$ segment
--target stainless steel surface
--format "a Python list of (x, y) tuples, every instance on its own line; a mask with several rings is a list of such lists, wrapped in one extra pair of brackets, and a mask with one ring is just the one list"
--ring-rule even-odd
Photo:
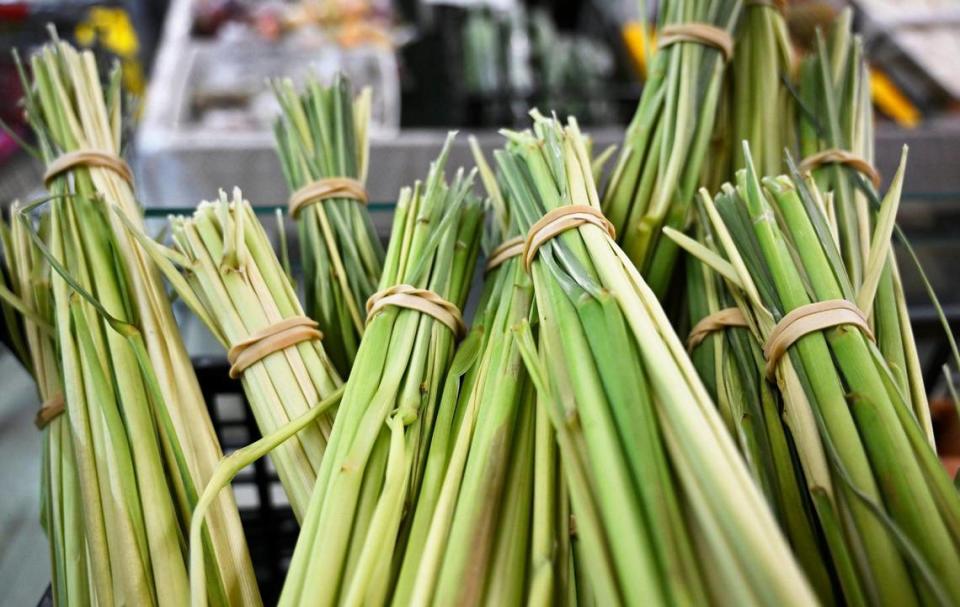
[(298, 83), (311, 76), (327, 82), (337, 70), (349, 75), (356, 90), (368, 85), (372, 90), (371, 133), (375, 136), (395, 135), (399, 126), (399, 74), (394, 51), (380, 44), (363, 44), (345, 48), (330, 38), (324, 31), (305, 26), (272, 44), (241, 28), (225, 28), (218, 40), (196, 39), (190, 35), (192, 21), (191, 0), (172, 1), (135, 142), (135, 156), (141, 195), (147, 206), (183, 206), (216, 194), (218, 188), (240, 186), (254, 203), (268, 204), (284, 198), (282, 176), (272, 150), (272, 122), (280, 109), (266, 80), (275, 77), (289, 77)]

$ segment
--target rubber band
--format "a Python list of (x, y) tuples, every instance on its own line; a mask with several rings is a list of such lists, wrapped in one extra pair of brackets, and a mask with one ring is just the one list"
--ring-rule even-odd
[(861, 328), (869, 339), (874, 339), (866, 318), (862, 311), (846, 299), (835, 299), (800, 306), (786, 314), (776, 325), (763, 346), (763, 353), (766, 360), (765, 375), (769, 378), (773, 378), (776, 367), (782, 357), (793, 344), (803, 337), (814, 332), (841, 325), (853, 325)]
[(851, 167), (870, 179), (876, 189), (881, 186), (881, 177), (879, 173), (866, 159), (851, 152), (839, 149), (833, 148), (812, 155), (802, 160), (799, 166), (800, 172), (807, 172), (817, 168), (824, 164), (843, 164)]
[(485, 273), (488, 273), (508, 260), (514, 257), (517, 257), (523, 254), (524, 246), (524, 237), (518, 236), (505, 241), (490, 252), (485, 268)]
[(786, 6), (786, 0), (746, 0), (745, 7), (767, 7), (776, 10), (781, 13), (785, 12)]
[(690, 332), (687, 341), (687, 349), (689, 353), (707, 338), (711, 334), (729, 327), (748, 327), (747, 321), (740, 309), (735, 307), (718, 310), (706, 316), (696, 323)]
[(466, 333), (466, 327), (459, 309), (456, 305), (446, 300), (434, 292), (427, 289), (422, 289), (404, 284), (399, 284), (373, 294), (366, 303), (367, 316), (368, 322), (379, 312), (388, 306), (393, 306), (417, 311), (429, 315), (449, 328), (458, 339)]
[(527, 234), (522, 253), (525, 267), (528, 271), (539, 248), (556, 236), (568, 230), (587, 224), (591, 224), (604, 230), (614, 240), (616, 236), (615, 229), (612, 223), (595, 207), (584, 205), (567, 205), (553, 209), (547, 213), (531, 227)]
[(49, 165), (44, 175), (43, 179), (45, 186), (49, 187), (51, 181), (56, 177), (74, 168), (82, 166), (110, 169), (132, 186), (134, 182), (133, 174), (128, 164), (120, 157), (112, 153), (89, 149), (81, 149), (62, 155)]
[(241, 341), (233, 345), (228, 352), (227, 357), (231, 365), (229, 375), (232, 379), (236, 379), (248, 368), (255, 363), (274, 353), (305, 341), (323, 338), (323, 334), (317, 329), (318, 322), (304, 316), (297, 316), (283, 320), (258, 331)]
[(37, 428), (41, 431), (54, 420), (65, 412), (65, 399), (63, 393), (58, 393), (43, 403), (37, 413), (34, 421)]
[(330, 177), (314, 181), (295, 191), (291, 196), (288, 203), (288, 212), (295, 219), (304, 207), (329, 199), (347, 199), (354, 200), (362, 204), (368, 204), (368, 195), (363, 184), (357, 180), (345, 177)]
[(734, 47), (734, 41), (732, 37), (726, 30), (704, 23), (690, 23), (669, 25), (662, 28), (658, 36), (658, 48), (662, 49), (673, 44), (684, 42), (692, 42), (716, 48), (723, 54), (725, 61), (729, 61), (733, 57)]

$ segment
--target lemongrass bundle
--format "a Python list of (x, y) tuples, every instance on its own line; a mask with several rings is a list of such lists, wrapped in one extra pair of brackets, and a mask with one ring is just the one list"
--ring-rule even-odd
[(635, 114), (627, 130), (619, 159), (604, 194), (602, 209), (617, 231), (619, 243), (657, 295), (663, 297), (671, 282), (678, 252), (675, 244), (661, 235), (663, 226), (684, 228), (701, 178), (715, 124), (726, 65), (734, 55), (732, 34), (740, 13), (740, 0), (709, 0), (698, 2), (667, 1), (662, 3), (659, 19), (659, 48), (653, 58), (648, 78)]
[[(836, 237), (836, 225), (816, 184), (799, 176), (758, 179), (747, 154), (747, 169), (739, 173), (736, 187), (727, 184), (713, 202), (704, 192), (702, 200), (723, 257), (702, 254), (702, 259), (719, 270), (730, 283), (757, 342), (763, 344), (766, 375), (775, 379), (783, 396), (785, 421), (792, 433), (845, 601), (854, 604), (953, 604), (960, 600), (960, 497), (943, 470), (892, 369), (875, 342), (862, 301), (844, 265)], [(883, 202), (871, 240), (866, 284), (875, 284), (889, 255), (890, 239), (902, 185), (904, 165), (903, 161)]]
[[(40, 518), (49, 542), (52, 595), (56, 605), (87, 604), (91, 602), (91, 589), (88, 571), (87, 550), (81, 513), (83, 505), (69, 424), (63, 414), (65, 405), (55, 338), (52, 294), (50, 284), (49, 267), (29, 236), (23, 223), (15, 220), (10, 226), (0, 223), (6, 273), (11, 289), (0, 290), (0, 297), (13, 314), (14, 323), (7, 326), (20, 330), (16, 343), (24, 344), (27, 367), (36, 383), (41, 404), (37, 412), (36, 426), (43, 433), (40, 496)], [(10, 210), (13, 217), (18, 217), (20, 205), (14, 202)], [(48, 232), (49, 224), (41, 221), (42, 232)]]
[(583, 557), (580, 561), (596, 604), (813, 604), (816, 600), (763, 497), (752, 480), (715, 407), (655, 297), (613, 237), (611, 225), (602, 215), (583, 139), (573, 119), (565, 126), (535, 114), (534, 132), (510, 133), (507, 149), (497, 155), (520, 224), (527, 234), (522, 258), (533, 279), (539, 323), (539, 350), (528, 332), (521, 334), (522, 352), (555, 430)]
[(283, 111), (274, 128), (278, 151), (285, 177), (291, 191), (290, 214), (298, 219), (308, 315), (318, 321), (326, 337), (325, 347), (342, 377), (347, 376), (356, 355), (365, 320), (363, 305), (376, 288), (382, 271), (384, 253), (366, 208), (367, 196), (363, 185), (366, 179), (368, 150), (367, 130), (370, 116), (371, 91), (367, 88), (354, 100), (349, 79), (338, 74), (331, 85), (323, 86), (310, 79), (302, 96), (297, 94), (290, 80), (277, 80), (272, 84)]
[(875, 284), (867, 284), (871, 237), (878, 220), (877, 193), (880, 177), (874, 166), (874, 131), (868, 67), (865, 62), (860, 38), (851, 34), (852, 12), (848, 9), (842, 12), (826, 37), (818, 33), (816, 50), (801, 65), (798, 87), (803, 111), (799, 113), (799, 140), (802, 157), (800, 169), (811, 171), (826, 199), (829, 213), (836, 218), (835, 225), (841, 256), (855, 291), (876, 292), (856, 301), (868, 314), (880, 350), (932, 444), (933, 433), (923, 376), (896, 258), (892, 249)]
[[(59, 360), (83, 504), (82, 510), (93, 597), (98, 604), (183, 605), (188, 598), (185, 543), (193, 505), (222, 454), (157, 270), (124, 227), (124, 221), (142, 228), (141, 210), (136, 201), (129, 168), (120, 158), (122, 113), (118, 66), (111, 74), (107, 88), (102, 88), (93, 54), (56, 41), (39, 50), (31, 60), (32, 81), (24, 77), (26, 115), (37, 135), (47, 168), (45, 179), (51, 195), (48, 245), (34, 239), (53, 268), (52, 282)], [(209, 545), (210, 603), (221, 606), (261, 603), (233, 497), (228, 491), (216, 501), (204, 541)]]
[(742, 141), (748, 141), (758, 171), (763, 175), (780, 174), (785, 168), (783, 158), (785, 149), (793, 150), (795, 141), (793, 97), (786, 83), (792, 79), (795, 61), (792, 44), (782, 11), (785, 4), (783, 0), (758, 1), (746, 0), (737, 32), (734, 54), (728, 74), (730, 90), (731, 132), (724, 142), (729, 146), (732, 165), (727, 165), (725, 181), (733, 176), (734, 167), (743, 167)]
[(452, 137), (432, 166), (425, 183), (401, 190), (380, 288), (368, 303), (368, 323), (347, 384), (280, 600), (281, 605), (383, 604), (389, 597), (410, 528), (410, 512), (424, 479), (429, 444), (434, 433), (448, 430), (450, 409), (441, 409), (443, 385), (453, 358), (456, 341), (464, 331), (460, 311), (466, 299), (479, 246), (482, 207), (471, 192), (472, 179), (459, 171), (448, 186), (444, 170)]
[[(141, 237), (141, 241), (180, 295), (228, 352), (231, 377), (240, 380), (261, 434), (267, 435), (299, 417), (336, 390), (342, 383), (321, 342), (323, 336), (304, 314), (288, 275), (284, 272), (267, 235), (247, 200), (235, 189), (231, 201), (223, 191), (216, 202), (201, 202), (193, 216), (172, 218), (172, 237), (176, 251)], [(303, 519), (332, 425), (333, 411), (297, 433), (270, 455), (297, 519)], [(185, 277), (178, 274), (175, 263), (184, 267)]]
[[(719, 275), (693, 255), (686, 258), (686, 291), (691, 329), (686, 344), (695, 367), (714, 400), (728, 429), (737, 442), (744, 460), (778, 520), (810, 582), (824, 604), (833, 604), (836, 583), (829, 555), (821, 540), (822, 535), (788, 429), (783, 426), (781, 396), (763, 375), (763, 356), (760, 346), (749, 332), (746, 321)], [(696, 227), (696, 240), (711, 244), (715, 239), (705, 217), (700, 217)], [(676, 238), (683, 238), (674, 232), (669, 233)]]
[(483, 294), (470, 334), (460, 345), (446, 381), (426, 463), (424, 477), (412, 515), (410, 532), (391, 602), (395, 605), (480, 605), (557, 604), (568, 586), (569, 532), (559, 493), (557, 460), (552, 431), (544, 411), (536, 411), (536, 398), (511, 331), (515, 324), (529, 320), (533, 298), (532, 284), (519, 261), (516, 225), (511, 226), (507, 209), (491, 171), (472, 142), (495, 211), (488, 241), (499, 244), (489, 250)]

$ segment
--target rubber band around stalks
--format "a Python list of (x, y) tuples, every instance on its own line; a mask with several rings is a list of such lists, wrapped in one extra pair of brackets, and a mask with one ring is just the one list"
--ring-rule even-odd
[(120, 157), (112, 153), (89, 149), (81, 149), (62, 155), (49, 165), (43, 177), (44, 184), (48, 186), (53, 179), (66, 172), (78, 167), (97, 167), (111, 170), (132, 186), (134, 182), (133, 174), (128, 164)]
[(658, 48), (662, 49), (676, 43), (685, 42), (697, 43), (717, 49), (723, 54), (725, 61), (729, 61), (733, 58), (734, 46), (733, 37), (725, 30), (706, 23), (687, 23), (664, 26), (658, 33)]
[(295, 191), (291, 196), (288, 203), (288, 212), (295, 219), (304, 207), (331, 199), (349, 199), (365, 205), (368, 201), (368, 194), (363, 184), (355, 179), (343, 177), (330, 177), (314, 181)]
[(427, 289), (423, 289), (404, 284), (399, 284), (373, 294), (366, 303), (367, 317), (368, 324), (375, 315), (386, 307), (391, 306), (413, 310), (429, 315), (446, 326), (459, 338), (466, 334), (466, 327), (459, 309), (456, 305), (446, 300), (434, 292)]
[(861, 329), (870, 340), (875, 339), (862, 311), (849, 301), (842, 299), (835, 299), (800, 306), (786, 314), (776, 325), (763, 346), (763, 353), (766, 360), (765, 375), (768, 379), (772, 379), (779, 361), (792, 345), (807, 334), (842, 325), (853, 325)]
[(719, 310), (706, 316), (696, 323), (689, 333), (686, 344), (688, 351), (691, 351), (706, 339), (711, 334), (725, 329), (731, 327), (748, 327), (748, 322), (739, 308), (733, 307)]
[(825, 164), (840, 164), (848, 166), (856, 170), (871, 180), (875, 188), (879, 188), (881, 184), (881, 177), (878, 171), (865, 159), (851, 152), (835, 148), (822, 151), (812, 155), (802, 160), (799, 166), (800, 172), (808, 172)]
[(605, 231), (613, 239), (617, 238), (613, 224), (595, 207), (584, 205), (568, 205), (556, 208), (548, 212), (529, 229), (525, 240), (522, 254), (525, 268), (529, 270), (538, 250), (550, 240), (568, 230), (587, 224), (591, 224)]
[(764, 7), (774, 9), (781, 13), (784, 13), (786, 6), (786, 0), (747, 0), (744, 4), (745, 7)]
[(54, 420), (65, 412), (65, 399), (63, 393), (58, 393), (43, 403), (37, 413), (35, 419), (35, 424), (38, 429), (42, 430)]
[(485, 268), (485, 274), (490, 272), (512, 258), (517, 257), (523, 254), (524, 246), (524, 237), (518, 236), (505, 241), (490, 252)]
[(323, 335), (317, 328), (318, 322), (304, 316), (296, 316), (278, 322), (254, 333), (244, 340), (233, 345), (228, 352), (227, 357), (231, 365), (229, 375), (232, 379), (236, 379), (250, 366), (272, 354), (306, 341), (317, 339), (322, 339)]

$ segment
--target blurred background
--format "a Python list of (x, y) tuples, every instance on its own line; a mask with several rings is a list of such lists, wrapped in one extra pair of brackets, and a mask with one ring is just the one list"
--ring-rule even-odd
[[(378, 225), (387, 228), (398, 189), (424, 173), (449, 129), (473, 133), (487, 150), (500, 144), (499, 128), (525, 126), (529, 108), (576, 115), (599, 149), (618, 142), (642, 91), (650, 29), (647, 25), (656, 3), (633, 0), (137, 0), (96, 2), (85, 0), (0, 1), (0, 204), (39, 196), (42, 168), (17, 143), (28, 136), (22, 118), (20, 82), (12, 50), (25, 57), (55, 31), (60, 37), (95, 50), (101, 62), (120, 61), (126, 88), (136, 100), (128, 153), (148, 216), (160, 217), (216, 195), (218, 188), (239, 186), (253, 203), (268, 211), (285, 201), (287, 190), (273, 148), (272, 122), (278, 110), (266, 78), (287, 76), (299, 82), (312, 73), (323, 81), (339, 70), (373, 91), (370, 193)], [(873, 99), (877, 117), (877, 165), (882, 175), (891, 176), (903, 142), (912, 147), (900, 221), (939, 294), (947, 317), (960, 320), (960, 289), (954, 264), (960, 255), (960, 2), (949, 0), (867, 0), (851, 2), (871, 66)], [(31, 382), (9, 355), (0, 354), (0, 503), (0, 605), (36, 604), (49, 580), (45, 541), (36, 518), (40, 438), (31, 425), (37, 399)], [(266, 462), (239, 478), (238, 497), (249, 506), (244, 523), (263, 534), (264, 554), (254, 555), (261, 573), (281, 575), (287, 542), (296, 532), (280, 492), (271, 492), (272, 471)], [(208, 369), (207, 388), (225, 447), (245, 445), (256, 432), (232, 383), (224, 381), (221, 357), (198, 327), (190, 348), (200, 369)], [(942, 391), (940, 368), (948, 353), (939, 319), (918, 276), (907, 270), (904, 280), (929, 382), (936, 395)], [(846, 2), (788, 2), (785, 12), (795, 44), (802, 49)], [(950, 405), (936, 401), (935, 417), (945, 445), (960, 443), (960, 433)], [(450, 164), (470, 164), (465, 137), (460, 137)]]

